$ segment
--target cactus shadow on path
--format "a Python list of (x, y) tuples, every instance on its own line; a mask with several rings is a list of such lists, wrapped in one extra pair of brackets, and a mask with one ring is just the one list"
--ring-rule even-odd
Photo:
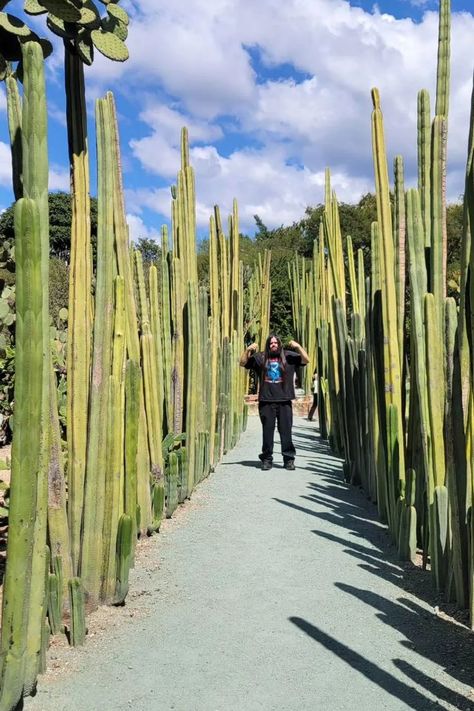
[[(315, 442), (312, 457), (308, 458), (307, 469), (315, 473), (317, 478), (307, 483), (307, 493), (300, 495), (301, 504), (276, 499), (279, 503), (318, 519), (322, 525), (313, 531), (320, 539), (342, 548), (344, 553), (357, 561), (359, 568), (397, 587), (398, 591), (389, 598), (365, 587), (357, 587), (346, 582), (333, 582), (336, 588), (375, 610), (377, 618), (403, 635), (399, 644), (441, 667), (453, 679), (470, 688), (474, 683), (473, 636), (471, 631), (444, 616), (434, 614), (434, 605), (442, 606), (442, 599), (433, 588), (429, 571), (424, 571), (410, 563), (400, 563), (386, 530), (379, 521), (376, 507), (367, 498), (364, 491), (344, 483), (340, 465), (331, 466), (320, 462), (321, 455), (332, 456), (327, 444), (318, 438)], [(410, 686), (414, 682), (454, 708), (463, 710), (474, 709), (474, 696), (468, 698), (445, 685), (405, 659), (393, 658), (393, 665), (407, 677), (406, 684), (382, 670), (305, 619), (295, 617), (290, 620), (310, 636), (374, 682), (380, 685), (415, 709), (436, 708)], [(296, 438), (298, 450), (303, 448), (308, 439), (306, 434), (299, 432)]]
[(309, 636), (334, 654), (352, 668), (396, 698), (405, 703), (408, 707), (417, 711), (445, 708), (439, 704), (438, 700), (432, 701), (410, 684), (410, 680), (416, 681), (418, 685), (435, 694), (439, 700), (446, 701), (453, 708), (463, 711), (468, 711), (473, 708), (471, 702), (464, 696), (446, 687), (402, 660), (393, 660), (394, 664), (408, 676), (407, 684), (395, 677), (349, 647), (341, 643), (331, 636), (325, 633), (319, 628), (305, 620), (297, 617), (293, 617), (289, 620)]

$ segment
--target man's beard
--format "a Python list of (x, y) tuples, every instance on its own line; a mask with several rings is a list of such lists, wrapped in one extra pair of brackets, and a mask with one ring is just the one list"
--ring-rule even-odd
[(279, 346), (276, 350), (270, 349), (270, 355), (274, 357), (276, 357), (280, 356), (281, 352), (281, 348)]

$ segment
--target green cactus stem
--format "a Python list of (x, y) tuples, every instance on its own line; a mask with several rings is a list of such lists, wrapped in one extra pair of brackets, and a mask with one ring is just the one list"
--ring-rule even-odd
[(80, 578), (73, 578), (68, 581), (70, 600), (71, 617), (69, 633), (71, 646), (81, 646), (85, 643), (86, 631), (85, 608), (85, 601), (84, 592)]
[(125, 383), (125, 473), (124, 496), (124, 512), (131, 518), (134, 525), (134, 541), (136, 537), (137, 529), (141, 526), (137, 518), (137, 479), (139, 423), (141, 380), (141, 370), (139, 364), (129, 359), (126, 364)]
[(110, 198), (113, 187), (113, 171), (111, 117), (107, 99), (98, 99), (96, 105), (98, 168), (99, 182), (97, 256), (96, 301), (94, 325), (92, 365), (92, 381), (89, 418), (81, 561), (81, 577), (85, 592), (88, 609), (94, 609), (98, 603), (100, 590), (103, 549), (104, 493), (107, 450), (109, 379), (112, 364), (113, 294), (113, 227), (114, 221), (113, 204)]
[(23, 77), (22, 144), (23, 166), (23, 186), (24, 196), (36, 200), (40, 218), (39, 226), (41, 242), (41, 271), (43, 283), (42, 293), (43, 349), (43, 360), (41, 370), (36, 371), (35, 375), (42, 378), (42, 421), (41, 448), (39, 458), (33, 557), (31, 574), (32, 583), (28, 621), (25, 669), (24, 693), (31, 693), (35, 687), (40, 663), (47, 601), (45, 588), (47, 515), (48, 497), (48, 475), (50, 451), (50, 346), (49, 323), (49, 228), (48, 183), (47, 116), (43, 51), (39, 43), (29, 41), (22, 44)]
[(117, 560), (116, 564), (117, 576), (116, 583), (115, 604), (123, 604), (128, 593), (129, 585), (129, 573), (133, 558), (133, 554), (134, 546), (133, 542), (134, 536), (134, 524), (130, 515), (122, 514), (119, 521), (117, 537)]
[(39, 210), (35, 201), (25, 198), (18, 201), (15, 207), (16, 295), (17, 323), (16, 329), (15, 428), (12, 449), (12, 466), (9, 513), (9, 531), (3, 599), (0, 669), (0, 709), (13, 710), (23, 693), (25, 674), (25, 661), (29, 604), (32, 584), (38, 585), (39, 581), (32, 581), (32, 561), (35, 527), (38, 478), (38, 462), (40, 457), (43, 422), (43, 394), (42, 379), (36, 376), (43, 369), (43, 284), (41, 270), (41, 243)]
[(68, 376), (67, 422), (69, 502), (68, 511), (71, 536), (71, 547), (74, 569), (78, 573), (80, 553), (87, 442), (87, 418), (89, 395), (92, 322), (92, 309), (91, 286), (92, 274), (90, 232), (90, 186), (87, 132), (87, 121), (83, 64), (77, 54), (68, 50), (66, 42), (65, 62), (66, 114), (67, 118), (72, 201), (71, 244), (68, 316), (67, 370)]

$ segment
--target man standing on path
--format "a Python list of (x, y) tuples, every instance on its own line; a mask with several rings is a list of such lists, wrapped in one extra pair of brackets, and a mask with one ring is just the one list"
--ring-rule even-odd
[(295, 341), (290, 341), (289, 346), (292, 350), (285, 350), (280, 338), (273, 333), (267, 339), (264, 352), (256, 352), (258, 348), (256, 342), (250, 346), (242, 353), (239, 364), (247, 369), (252, 369), (257, 373), (259, 381), (259, 414), (262, 425), (263, 435), (262, 453), (258, 456), (262, 462), (262, 470), (268, 470), (272, 469), (275, 423), (277, 423), (281, 441), (281, 446), (285, 469), (294, 470), (295, 449), (292, 439), (292, 424), (293, 420), (292, 401), (295, 397), (294, 382), (295, 368), (308, 364), (309, 358), (304, 348)]

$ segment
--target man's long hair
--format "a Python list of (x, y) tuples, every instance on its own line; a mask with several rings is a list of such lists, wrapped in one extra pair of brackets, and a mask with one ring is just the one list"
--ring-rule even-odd
[[(280, 361), (282, 368), (283, 372), (286, 370), (287, 364), (282, 341), (279, 336), (274, 333), (271, 333), (266, 340), (264, 353), (265, 361), (265, 368), (266, 368), (270, 359), (278, 357)], [(278, 341), (279, 350), (278, 354), (273, 354), (270, 349), (270, 342), (273, 337)]]

